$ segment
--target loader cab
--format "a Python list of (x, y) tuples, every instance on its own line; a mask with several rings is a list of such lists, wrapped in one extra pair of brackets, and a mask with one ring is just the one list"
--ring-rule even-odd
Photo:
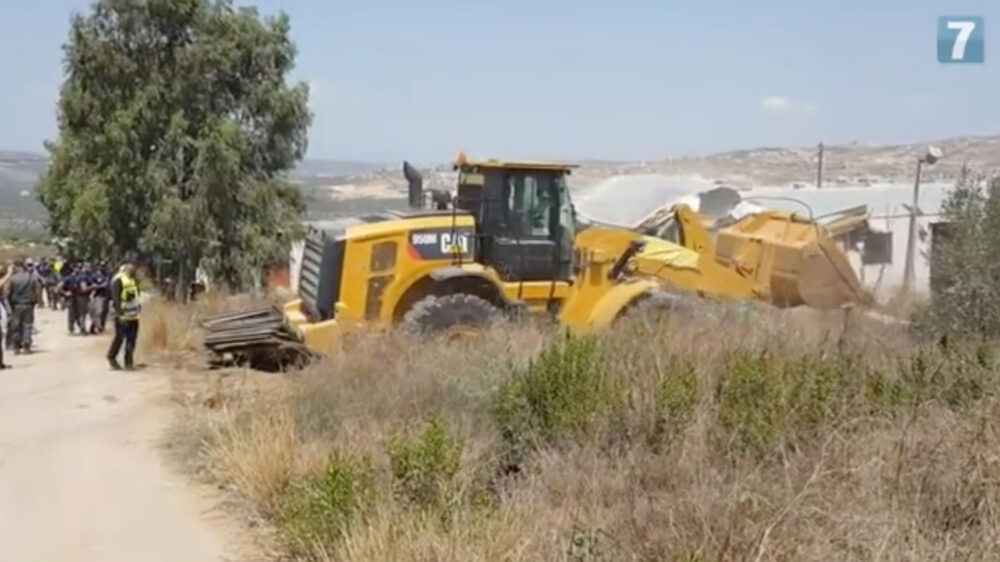
[(505, 282), (571, 280), (573, 273), (573, 242), (575, 234), (575, 215), (566, 179), (575, 166), (554, 163), (504, 162), (494, 160), (469, 162), (461, 154), (454, 167), (458, 172), (458, 184), (454, 207), (470, 212), (476, 217), (478, 254), (482, 263), (493, 267)]

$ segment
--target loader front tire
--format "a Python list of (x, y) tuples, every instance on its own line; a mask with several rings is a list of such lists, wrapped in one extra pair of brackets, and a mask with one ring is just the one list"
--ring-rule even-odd
[(634, 322), (638, 320), (647, 325), (664, 321), (667, 317), (692, 313), (699, 304), (694, 297), (676, 293), (660, 291), (655, 291), (644, 295), (624, 309), (619, 316), (619, 320)]
[(420, 300), (404, 315), (402, 323), (404, 330), (411, 333), (424, 334), (440, 333), (458, 327), (488, 327), (501, 319), (501, 310), (485, 299), (472, 294), (458, 293), (446, 295), (430, 295)]

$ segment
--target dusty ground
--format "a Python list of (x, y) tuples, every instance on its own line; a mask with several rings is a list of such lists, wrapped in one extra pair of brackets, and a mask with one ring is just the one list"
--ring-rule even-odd
[(134, 373), (110, 372), (103, 359), (105, 339), (66, 336), (63, 313), (41, 312), (36, 355), (9, 358), (16, 368), (0, 372), (0, 559), (22, 562), (204, 561), (246, 560), (246, 552), (236, 554), (234, 527), (225, 522), (212, 491), (193, 487), (168, 467), (157, 445), (170, 417), (168, 374), (151, 370)]

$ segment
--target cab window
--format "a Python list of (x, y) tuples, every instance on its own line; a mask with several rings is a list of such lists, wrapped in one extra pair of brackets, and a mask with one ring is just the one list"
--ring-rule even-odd
[(516, 236), (538, 238), (552, 238), (553, 232), (552, 220), (553, 216), (553, 185), (551, 177), (543, 175), (521, 174), (509, 174), (505, 186), (505, 195), (507, 211), (508, 226)]

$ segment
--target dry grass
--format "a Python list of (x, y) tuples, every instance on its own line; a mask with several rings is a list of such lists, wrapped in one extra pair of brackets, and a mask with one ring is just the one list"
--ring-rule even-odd
[(637, 319), (629, 328), (591, 340), (567, 340), (539, 326), (510, 326), (454, 339), (417, 341), (400, 334), (360, 335), (343, 354), (288, 377), (229, 376), (191, 396), (174, 440), (196, 471), (229, 489), (243, 510), (255, 515), (285, 555), (302, 560), (416, 561), (825, 560), (992, 560), (1000, 558), (1000, 368), (993, 345), (946, 347), (911, 342), (904, 333), (839, 313), (728, 311), (697, 318)]
[(201, 341), (199, 322), (205, 318), (215, 315), (264, 306), (274, 302), (272, 297), (231, 296), (213, 293), (202, 295), (194, 306), (187, 306), (158, 298), (151, 301), (144, 306), (142, 318), (142, 334), (139, 340), (139, 351), (148, 357), (155, 357), (160, 362), (175, 367), (196, 367), (204, 364), (204, 351)]

